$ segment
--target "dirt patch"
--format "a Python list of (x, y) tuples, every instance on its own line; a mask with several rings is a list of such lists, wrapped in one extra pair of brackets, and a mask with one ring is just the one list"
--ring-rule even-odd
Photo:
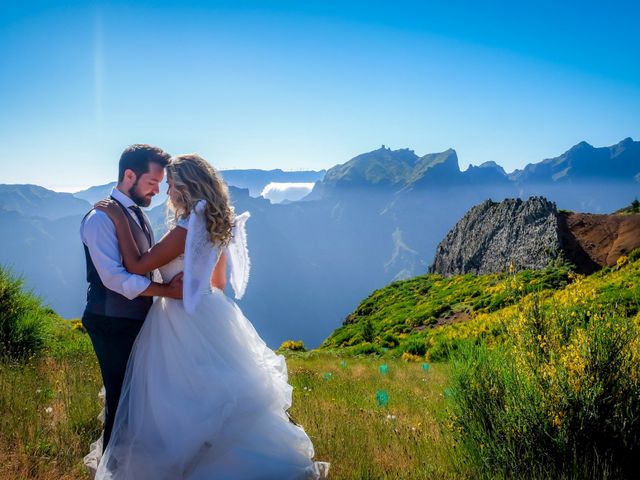
[(613, 266), (621, 255), (625, 255), (635, 248), (640, 247), (640, 215), (591, 214), (587, 213), (567, 213), (561, 212), (558, 217), (561, 242), (564, 250), (569, 258), (577, 267), (580, 273), (592, 273), (606, 266)]
[(462, 321), (468, 321), (471, 317), (471, 312), (468, 310), (461, 311), (453, 312), (449, 314), (439, 318), (434, 323), (427, 325), (421, 325), (413, 328), (412, 331), (418, 331), (422, 330), (426, 328), (434, 328), (443, 326), (448, 325)]

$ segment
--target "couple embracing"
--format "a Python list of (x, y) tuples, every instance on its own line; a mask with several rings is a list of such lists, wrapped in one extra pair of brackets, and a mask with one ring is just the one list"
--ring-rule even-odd
[[(105, 388), (105, 420), (102, 438), (92, 445), (92, 452), (85, 457), (85, 465), (95, 469), (95, 479), (132, 480), (241, 480), (318, 479), (327, 477), (329, 463), (313, 461), (314, 448), (303, 428), (292, 421), (287, 412), (293, 398), (285, 360), (268, 347), (234, 301), (224, 294), (227, 269), (236, 300), (243, 296), (250, 272), (245, 223), (250, 212), (235, 215), (226, 185), (211, 164), (194, 154), (171, 157), (159, 148), (147, 145), (132, 145), (120, 157), (118, 182), (108, 199), (100, 201), (83, 219), (80, 232), (86, 255), (88, 289), (86, 307), (82, 321), (89, 334), (98, 359)], [(167, 170), (168, 206), (173, 215), (170, 231), (156, 243), (152, 228), (142, 208), (151, 205)]]

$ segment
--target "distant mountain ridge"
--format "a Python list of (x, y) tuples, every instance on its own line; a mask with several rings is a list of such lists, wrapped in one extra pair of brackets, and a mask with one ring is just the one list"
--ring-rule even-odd
[[(359, 155), (345, 163), (332, 167), (309, 195), (306, 200), (322, 198), (328, 195), (358, 191), (364, 188), (375, 188), (380, 191), (395, 192), (411, 188), (428, 187), (444, 180), (451, 184), (460, 184), (469, 183), (476, 171), (460, 172), (457, 154), (452, 148), (443, 152), (427, 154), (421, 157), (417, 156), (414, 151), (406, 148), (395, 150), (383, 146), (379, 149)], [(482, 169), (483, 173), (495, 170), (500, 178), (507, 179), (503, 169), (492, 162), (487, 162), (481, 167), (473, 167)]]
[[(359, 191), (364, 187), (375, 187), (380, 191), (398, 193), (409, 190), (450, 187), (498, 188), (506, 190), (507, 196), (527, 198), (535, 195), (552, 196), (562, 208), (583, 209), (590, 211), (608, 212), (620, 203), (617, 199), (609, 203), (606, 190), (614, 185), (625, 190), (628, 199), (634, 191), (640, 191), (640, 143), (629, 137), (610, 147), (594, 147), (582, 141), (557, 157), (543, 160), (507, 174), (503, 168), (495, 162), (485, 162), (479, 166), (470, 165), (465, 171), (460, 170), (456, 151), (451, 149), (418, 157), (414, 151), (406, 148), (393, 150), (383, 146), (379, 149), (359, 155), (344, 163), (331, 168), (304, 200), (313, 200)], [(580, 191), (584, 186), (605, 185), (594, 192)], [(596, 201), (589, 196), (595, 195)]]
[(40, 217), (54, 220), (67, 216), (85, 213), (91, 206), (85, 201), (76, 197), (69, 193), (58, 193), (36, 185), (26, 184), (0, 184), (0, 208), (9, 211), (14, 211), (29, 217)]
[(538, 182), (567, 182), (579, 180), (604, 179), (627, 180), (631, 178), (640, 183), (640, 142), (635, 142), (629, 136), (615, 145), (597, 148), (583, 141), (574, 146), (558, 157), (547, 159), (537, 163), (527, 165), (521, 170), (516, 170), (509, 174), (509, 178), (519, 184)]
[[(312, 171), (314, 170), (298, 171), (284, 171), (280, 169), (267, 170), (255, 169), (233, 169), (229, 170), (221, 170), (220, 173), (227, 184), (239, 188), (244, 188), (249, 190), (251, 196), (258, 197), (266, 186), (270, 183), (275, 182), (315, 182), (323, 178), (327, 170)], [(95, 186), (89, 188), (72, 194), (78, 198), (83, 199), (92, 204), (99, 200), (108, 196), (111, 190), (116, 185), (115, 181), (103, 185)], [(163, 204), (166, 200), (167, 183), (166, 185), (166, 178), (160, 188), (160, 193), (154, 197), (152, 207)]]

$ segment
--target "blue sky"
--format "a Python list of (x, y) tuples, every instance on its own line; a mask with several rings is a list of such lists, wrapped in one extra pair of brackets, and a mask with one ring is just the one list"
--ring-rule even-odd
[(640, 138), (640, 38), (636, 32), (640, 9), (634, 2), (459, 2), (395, 2), (263, 1), (198, 2), (2, 2), (0, 9), (0, 183), (34, 183), (58, 190), (72, 190), (114, 180), (119, 154), (127, 144), (145, 142), (159, 145), (173, 154), (197, 151), (218, 168), (281, 168), (286, 170), (327, 168), (384, 144), (392, 149), (410, 147), (420, 155), (455, 147), (462, 167), (494, 159), (509, 171), (557, 155), (583, 139), (597, 146), (613, 144), (626, 137)]

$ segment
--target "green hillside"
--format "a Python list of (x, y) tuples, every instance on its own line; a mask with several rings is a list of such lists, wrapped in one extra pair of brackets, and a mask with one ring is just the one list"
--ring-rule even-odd
[(458, 346), (458, 340), (500, 335), (504, 330), (503, 320), (516, 313), (524, 298), (533, 293), (538, 293), (556, 303), (565, 294), (574, 290), (579, 280), (582, 287), (594, 290), (594, 310), (603, 310), (614, 304), (637, 309), (640, 285), (640, 269), (639, 254), (637, 250), (627, 257), (622, 257), (615, 268), (607, 268), (587, 278), (572, 273), (571, 264), (561, 264), (542, 270), (529, 270), (477, 276), (472, 274), (445, 278), (436, 274), (427, 274), (406, 280), (394, 282), (368, 296), (323, 343), (320, 349), (339, 349), (349, 353), (376, 353), (397, 356), (405, 353), (419, 356), (426, 355), (426, 359), (443, 359)]
[(447, 389), (449, 416), (443, 434), (456, 448), (455, 461), (469, 470), (471, 478), (640, 478), (637, 452), (640, 446), (640, 298), (640, 248), (619, 258), (617, 264), (589, 276), (576, 275), (563, 265), (536, 272), (528, 271), (481, 276), (464, 275), (449, 278), (427, 275), (389, 285), (364, 300), (339, 329), (324, 342), (322, 349), (347, 353), (378, 352), (411, 361), (446, 360), (451, 369)]
[(471, 274), (446, 278), (437, 274), (426, 274), (406, 280), (396, 281), (381, 289), (375, 291), (360, 304), (345, 320), (344, 324), (330, 335), (321, 345), (321, 349), (346, 348), (349, 353), (382, 353), (401, 354), (405, 352), (418, 355), (427, 354), (427, 341), (439, 327), (469, 320), (478, 314), (494, 312), (515, 303), (531, 292), (561, 289), (571, 281), (570, 264), (562, 264), (543, 270), (530, 270), (478, 276)]

